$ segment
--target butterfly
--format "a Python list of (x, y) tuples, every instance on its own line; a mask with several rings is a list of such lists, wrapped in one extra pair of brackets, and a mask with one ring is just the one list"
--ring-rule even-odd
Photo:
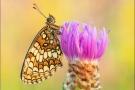
[(60, 29), (61, 27), (55, 24), (55, 18), (51, 15), (49, 13), (49, 17), (45, 17), (43, 13), (40, 10), (36, 4), (32, 4), (35, 6), (33, 8), (35, 9), (46, 18), (47, 18), (46, 24), (38, 33), (35, 37), (33, 41), (30, 46), (23, 63), (21, 73), (20, 75), (21, 79), (22, 82), (28, 84), (35, 84), (45, 80), (46, 79), (47, 79), (55, 73), (62, 65), (61, 59), (63, 54), (61, 48), (59, 38), (57, 36), (61, 34)]

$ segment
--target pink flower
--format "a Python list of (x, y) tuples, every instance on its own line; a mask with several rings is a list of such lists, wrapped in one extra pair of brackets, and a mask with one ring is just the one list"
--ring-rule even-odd
[[(73, 21), (71, 22), (66, 22), (63, 27), (62, 30), (61, 39), (62, 37), (61, 43), (62, 49), (65, 55), (68, 59), (68, 60), (73, 61), (77, 58), (77, 59), (82, 60), (89, 60), (87, 61), (95, 60), (95, 59), (99, 61), (101, 57), (104, 53), (106, 49), (106, 48), (108, 45), (109, 44), (108, 33), (105, 29), (104, 27), (103, 30), (97, 30), (96, 27), (92, 28), (90, 27), (92, 26), (84, 24), (80, 25), (80, 23), (78, 22)], [(81, 26), (81, 29), (80, 31), (79, 26)]]

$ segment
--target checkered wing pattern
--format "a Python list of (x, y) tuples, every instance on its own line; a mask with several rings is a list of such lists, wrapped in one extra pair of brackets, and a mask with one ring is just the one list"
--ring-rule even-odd
[(43, 27), (39, 32), (33, 41), (27, 53), (23, 63), (21, 74), (21, 78), (22, 82), (26, 83), (27, 84), (35, 84), (40, 82), (48, 78), (54, 74), (58, 69), (58, 68), (62, 67), (61, 56), (62, 58), (62, 51), (60, 45), (59, 40), (56, 35), (52, 32), (51, 28), (45, 27)]

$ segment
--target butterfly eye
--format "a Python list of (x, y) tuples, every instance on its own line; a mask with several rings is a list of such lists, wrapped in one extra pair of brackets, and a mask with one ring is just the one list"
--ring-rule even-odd
[(53, 21), (52, 18), (47, 18), (47, 22), (52, 22)]

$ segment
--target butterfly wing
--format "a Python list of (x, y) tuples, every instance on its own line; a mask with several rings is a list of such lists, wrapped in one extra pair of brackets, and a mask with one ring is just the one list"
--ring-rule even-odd
[(60, 46), (59, 39), (55, 36), (54, 35), (51, 31), (51, 28), (49, 28), (45, 26), (45, 27), (42, 28), (37, 35), (33, 41), (27, 53), (23, 63), (21, 74), (21, 78), (22, 82), (26, 83), (27, 84), (33, 84), (38, 83), (48, 78), (54, 74), (54, 72), (56, 72), (60, 66), (61, 68), (62, 66), (61, 58), (62, 56), (62, 51)]

